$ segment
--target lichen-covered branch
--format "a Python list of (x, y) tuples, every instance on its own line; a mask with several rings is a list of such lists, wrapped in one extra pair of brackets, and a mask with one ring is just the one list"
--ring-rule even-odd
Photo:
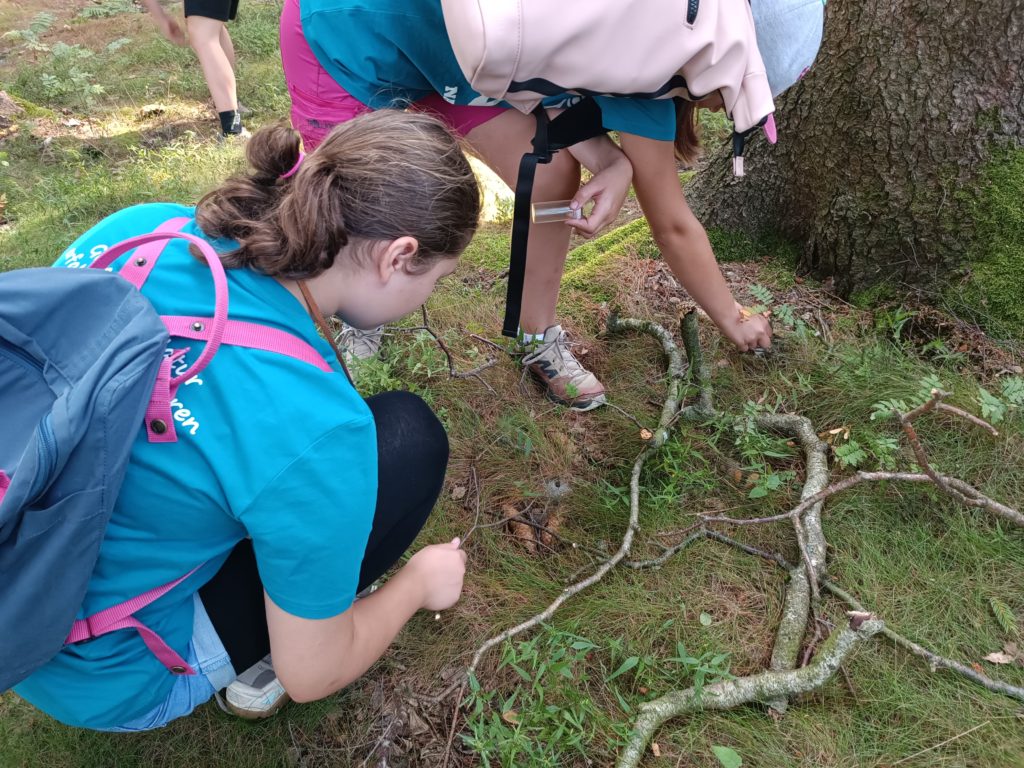
[(663, 349), (668, 360), (668, 390), (663, 406), (659, 424), (648, 443), (651, 447), (660, 448), (668, 438), (671, 425), (674, 421), (679, 410), (683, 391), (686, 372), (686, 365), (672, 336), (664, 327), (652, 322), (628, 318), (620, 318), (613, 314), (608, 317), (607, 328), (609, 333), (615, 333), (627, 330), (639, 331), (651, 334), (661, 341)]
[[(963, 676), (993, 692), (1003, 694), (1024, 702), (1024, 688), (993, 679), (964, 664), (945, 658), (910, 640), (886, 625), (881, 633), (898, 646), (928, 661), (933, 671), (940, 668), (947, 669)], [(715, 531), (707, 530), (705, 537), (736, 548), (774, 563), (787, 570), (795, 568), (780, 555), (739, 541)], [(827, 579), (822, 579), (821, 587), (846, 603), (852, 610), (865, 611), (865, 607), (853, 596)]]
[(711, 396), (710, 370), (705, 363), (699, 340), (698, 316), (693, 309), (685, 314), (681, 321), (681, 333), (688, 362), (691, 382), (698, 389), (698, 400), (697, 404), (685, 407), (683, 411), (683, 418), (687, 420), (701, 421), (716, 415)]
[(712, 684), (701, 689), (692, 688), (671, 693), (641, 705), (639, 715), (629, 742), (622, 752), (617, 763), (617, 768), (636, 768), (648, 744), (659, 727), (669, 719), (695, 711), (729, 709), (752, 702), (766, 702), (785, 698), (818, 689), (835, 673), (857, 643), (871, 637), (884, 629), (884, 623), (868, 614), (851, 614), (850, 624), (841, 631), (833, 633), (820, 650), (814, 662), (803, 668), (783, 672), (771, 671)]
[[(804, 511), (792, 517), (797, 540), (805, 566), (791, 571), (770, 664), (771, 671), (793, 670), (797, 665), (802, 639), (813, 611), (816, 616), (819, 599), (818, 584), (825, 571), (826, 553), (826, 542), (821, 523), (822, 500), (806, 504)], [(810, 420), (805, 417), (787, 414), (767, 414), (757, 418), (758, 426), (792, 435), (799, 441), (805, 455), (806, 477), (801, 496), (804, 501), (816, 497), (828, 486), (829, 476), (826, 444), (819, 439)], [(779, 712), (785, 712), (788, 702), (785, 697), (771, 700), (770, 707)]]
[[(1024, 689), (1004, 682), (991, 679), (982, 673), (968, 666), (938, 655), (892, 630), (887, 626), (882, 630), (882, 634), (898, 646), (926, 660), (933, 671), (943, 668), (956, 672), (991, 691), (1009, 696), (1024, 702)], [(851, 595), (833, 583), (826, 580), (822, 582), (823, 588), (843, 601), (854, 610), (863, 611), (863, 606)]]

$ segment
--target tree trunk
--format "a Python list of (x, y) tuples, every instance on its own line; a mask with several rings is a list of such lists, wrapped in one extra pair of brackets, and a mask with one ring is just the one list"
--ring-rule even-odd
[[(756, 235), (780, 234), (798, 245), (800, 271), (835, 280), (835, 290), (843, 295), (886, 281), (934, 288), (949, 285), (962, 277), (979, 239), (979, 204), (985, 196), (991, 167), (1013, 156), (1018, 165), (1024, 143), (1024, 1), (988, 0), (958, 3), (947, 0), (886, 0), (876, 3), (829, 0), (822, 50), (806, 78), (777, 101), (778, 144), (772, 148), (758, 131), (745, 152), (747, 177), (733, 179), (726, 146), (714, 152), (688, 188), (695, 212), (707, 226)], [(1016, 249), (1016, 274), (1024, 273), (1024, 250)]]

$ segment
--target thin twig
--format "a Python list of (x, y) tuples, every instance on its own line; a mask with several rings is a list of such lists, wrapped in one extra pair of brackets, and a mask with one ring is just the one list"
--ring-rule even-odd
[(475, 465), (470, 465), (470, 478), (473, 486), (475, 499), (475, 515), (473, 524), (467, 533), (461, 538), (460, 547), (464, 548), (466, 542), (472, 534), (479, 526), (481, 511), (481, 490)]
[(700, 530), (695, 533), (692, 533), (679, 543), (671, 547), (665, 547), (663, 554), (656, 558), (643, 561), (628, 561), (622, 564), (626, 567), (637, 570), (642, 569), (660, 567), (672, 557), (696, 541), (704, 538), (705, 534), (704, 530)]
[[(859, 472), (831, 485), (817, 494), (802, 501), (798, 506), (787, 512), (770, 516), (754, 518), (736, 518), (719, 515), (708, 515), (701, 517), (705, 523), (720, 523), (738, 526), (758, 525), (782, 521), (801, 514), (809, 507), (834, 495), (864, 482), (874, 482), (895, 481), (915, 483), (934, 483), (933, 477), (924, 473), (894, 472)], [(938, 475), (946, 484), (958, 491), (958, 499), (965, 505), (984, 508), (1001, 516), (1019, 525), (1024, 526), (1024, 514), (988, 497), (964, 481), (944, 475)]]
[(941, 402), (936, 405), (936, 410), (942, 411), (957, 416), (990, 432), (992, 436), (996, 437), (1000, 436), (998, 430), (988, 422), (962, 409), (948, 404), (944, 402)]
[(645, 461), (663, 445), (668, 436), (668, 425), (674, 421), (678, 408), (685, 368), (677, 348), (670, 334), (662, 327), (653, 323), (628, 319), (619, 320), (613, 316), (608, 323), (609, 331), (638, 330), (650, 333), (660, 340), (669, 362), (668, 368), (669, 382), (661, 419), (653, 437), (634, 462), (630, 485), (630, 514), (621, 545), (612, 557), (600, 564), (592, 575), (562, 590), (556, 599), (542, 612), (488, 639), (476, 651), (465, 673), (466, 677), (475, 672), (483, 656), (492, 648), (531, 628), (538, 626), (549, 619), (565, 601), (601, 580), (605, 574), (628, 556), (638, 525), (639, 515), (640, 475)]
[(497, 364), (497, 358), (490, 358), (485, 362), (467, 371), (458, 371), (450, 349), (440, 336), (430, 327), (426, 304), (422, 304), (421, 309), (423, 320), (423, 325), (415, 328), (402, 330), (409, 331), (424, 331), (431, 335), (447, 359), (450, 377), (459, 378), (479, 377), (480, 373)]
[(466, 680), (463, 679), (459, 692), (455, 699), (455, 703), (453, 709), (451, 726), (450, 727), (443, 760), (441, 764), (443, 768), (447, 768), (451, 756), (451, 752), (454, 741), (458, 719), (458, 715), (466, 685)]
[(641, 430), (650, 430), (646, 427), (634, 416), (624, 409), (618, 406), (609, 400), (606, 400), (605, 405), (624, 416), (637, 426)]
[(937, 744), (915, 753), (907, 757), (901, 759), (891, 764), (893, 767), (904, 763), (921, 755), (939, 748), (959, 739), (990, 724), (991, 721), (988, 720), (970, 729)]

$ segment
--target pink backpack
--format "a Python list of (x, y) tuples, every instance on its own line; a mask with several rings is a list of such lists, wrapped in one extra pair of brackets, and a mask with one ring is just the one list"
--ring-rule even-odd
[(471, 87), (486, 96), (504, 100), (527, 114), (546, 96), (566, 93), (664, 99), (673, 97), (700, 98), (720, 89), (728, 114), (741, 134), (760, 124), (774, 109), (771, 90), (756, 40), (754, 22), (748, 0), (639, 0), (554, 3), (549, 0), (441, 0), (444, 19), (455, 56)]
[(582, 95), (664, 99), (676, 97), (699, 99), (718, 90), (734, 126), (734, 173), (743, 175), (742, 154), (745, 135), (761, 124), (767, 125), (774, 110), (771, 88), (758, 47), (749, 0), (632, 0), (555, 3), (550, 0), (441, 0), (445, 24), (455, 57), (471, 86), (485, 96), (505, 101), (525, 113), (534, 113), (538, 123), (532, 152), (523, 155), (516, 184), (510, 261), (503, 335), (517, 337), (525, 273), (530, 204), (536, 164), (550, 162), (553, 152), (603, 133), (599, 107), (588, 97), (550, 121), (541, 105), (542, 98), (568, 92)]

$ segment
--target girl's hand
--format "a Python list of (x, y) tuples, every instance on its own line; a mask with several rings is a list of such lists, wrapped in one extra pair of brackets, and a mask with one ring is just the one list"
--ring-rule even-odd
[(744, 309), (740, 304), (735, 303), (736, 312), (732, 320), (728, 321), (721, 326), (721, 330), (737, 347), (740, 352), (752, 351), (756, 349), (767, 349), (771, 347), (771, 327), (767, 317), (761, 314), (752, 314)]
[(588, 216), (580, 219), (568, 219), (567, 224), (585, 236), (591, 237), (613, 222), (618, 215), (629, 189), (632, 179), (633, 168), (627, 158), (623, 154), (619, 159), (597, 173), (577, 191), (570, 204), (573, 209), (580, 209), (592, 200), (595, 205)]
[(456, 537), (451, 542), (426, 546), (414, 554), (403, 569), (415, 577), (413, 583), (418, 584), (422, 592), (421, 609), (436, 611), (445, 610), (457, 602), (461, 594), (466, 566), (466, 552), (459, 548), (460, 540)]

